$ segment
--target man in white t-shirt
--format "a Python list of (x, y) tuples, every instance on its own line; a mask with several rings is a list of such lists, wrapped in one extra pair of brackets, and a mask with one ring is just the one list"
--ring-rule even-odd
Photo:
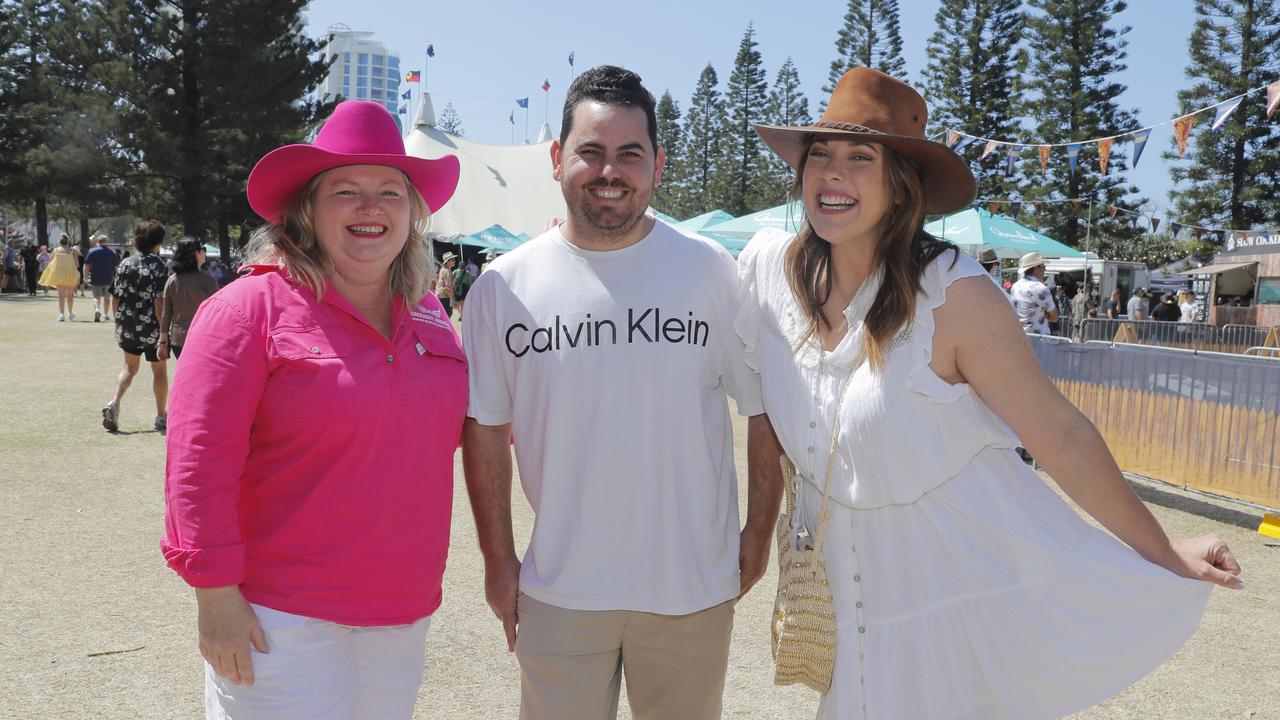
[(1058, 322), (1058, 311), (1051, 292), (1044, 282), (1045, 274), (1045, 262), (1039, 252), (1032, 252), (1021, 256), (1019, 263), (1019, 273), (1022, 277), (1012, 286), (1010, 294), (1017, 316), (1025, 332), (1030, 334), (1050, 335), (1050, 322)]
[[(776, 456), (758, 458), (772, 433), (763, 409), (757, 377), (747, 366), (732, 322), (740, 303), (734, 262), (724, 248), (644, 215), (666, 159), (657, 145), (653, 97), (630, 71), (604, 65), (580, 74), (568, 91), (560, 140), (551, 145), (553, 176), (562, 184), (569, 220), (494, 261), (473, 286), (462, 325), (472, 387), (463, 445), (466, 477), (486, 569), (486, 595), (521, 665), (521, 719), (614, 718), (623, 674), (636, 720), (720, 718), (734, 603), (764, 572), (782, 488)], [(731, 427), (726, 395), (735, 397), (739, 414), (748, 416), (751, 448), (747, 524), (740, 534)], [(513, 437), (523, 490), (536, 516), (531, 538), (521, 563), (512, 538), (510, 441)]]
[(1129, 320), (1138, 321), (1148, 320), (1148, 313), (1147, 294), (1145, 288), (1138, 288), (1132, 297), (1127, 302), (1126, 309)]

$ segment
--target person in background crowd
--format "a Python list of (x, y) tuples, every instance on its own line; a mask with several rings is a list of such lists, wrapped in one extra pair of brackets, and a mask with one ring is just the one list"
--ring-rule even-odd
[(1072, 316), (1076, 326), (1073, 329), (1073, 334), (1082, 322), (1089, 317), (1089, 298), (1083, 283), (1077, 289), (1075, 296), (1071, 299)]
[(195, 592), (206, 693), (206, 717), (219, 720), (332, 719), (409, 720), (425, 671), (427, 631), (439, 606), (450, 530), (453, 466), (467, 399), (466, 363), (456, 334), (428, 289), (431, 259), (425, 234), (428, 218), (448, 201), (457, 186), (460, 165), (454, 155), (428, 160), (407, 155), (396, 120), (377, 102), (343, 101), (324, 123), (312, 143), (278, 147), (258, 161), (247, 180), (248, 203), (267, 223), (253, 233), (240, 277), (201, 304), (186, 335), (176, 376), (167, 449), (163, 551), (167, 563)]
[(1025, 333), (1047, 335), (1051, 334), (1051, 324), (1058, 321), (1058, 312), (1049, 289), (1044, 283), (1045, 273), (1045, 263), (1040, 253), (1032, 252), (1022, 256), (1019, 261), (1019, 269), (1020, 279), (1014, 285), (1011, 292), (1015, 311)]
[(3, 261), (3, 277), (0, 277), (0, 289), (4, 292), (20, 292), (22, 288), (22, 272), (21, 257), (18, 247), (19, 240), (0, 240), (0, 255)]
[(59, 312), (58, 321), (75, 320), (74, 307), (74, 290), (81, 280), (80, 273), (77, 268), (77, 259), (72, 249), (69, 236), (64, 233), (59, 237), (59, 247), (52, 252), (52, 257), (38, 282), (45, 287), (53, 287), (57, 291)]
[(1070, 336), (1073, 319), (1071, 306), (1065, 286), (1057, 285), (1054, 289), (1054, 303), (1058, 320), (1050, 323), (1052, 334), (1058, 336)]
[[(569, 218), (495, 261), (472, 290), (462, 336), (471, 364), (471, 397), (463, 447), (466, 477), (485, 565), (485, 595), (521, 668), (521, 720), (612, 720), (623, 681), (636, 720), (719, 720), (735, 603), (764, 573), (781, 490), (780, 466), (759, 467), (751, 455), (746, 528), (740, 532), (732, 430), (726, 396), (735, 396), (753, 447), (769, 427), (759, 408), (759, 382), (745, 363), (732, 323), (741, 298), (732, 257), (723, 247), (645, 215), (666, 157), (656, 138), (655, 100), (633, 71), (603, 65), (580, 74), (567, 91), (560, 137), (551, 144), (552, 173), (564, 193)], [(522, 561), (511, 528), (512, 438), (521, 482), (537, 519)], [(578, 328), (572, 340), (545, 344), (540, 337), (558, 324)]]
[[(1239, 568), (1225, 542), (1212, 536), (1171, 540), (1128, 485), (1094, 425), (1055, 389), (1007, 306), (972, 259), (924, 231), (924, 218), (970, 206), (977, 190), (968, 160), (927, 137), (925, 100), (910, 85), (868, 68), (854, 68), (839, 80), (819, 122), (804, 126), (755, 126), (765, 143), (794, 170), (795, 190), (805, 209), (799, 234), (763, 229), (739, 255), (739, 272), (749, 293), (734, 324), (764, 390), (764, 404), (777, 439), (751, 452), (774, 462), (784, 453), (797, 466), (798, 521), (812, 536), (823, 516), (828, 518), (822, 550), (836, 623), (833, 676), (817, 712), (821, 720), (1025, 719), (1062, 717), (1103, 701), (1159, 666), (1195, 633), (1214, 584), (1240, 589)], [(1062, 490), (1111, 533), (1088, 524), (1012, 451), (1019, 437)], [(1043, 262), (1035, 255), (1019, 262), (1025, 279)]]
[(1105, 306), (1107, 319), (1115, 320), (1122, 318), (1122, 293), (1118, 290), (1114, 290)]
[(475, 261), (475, 255), (470, 256), (472, 257), (466, 259), (465, 268), (470, 275), (472, 282), (479, 276), (480, 271)]
[(985, 248), (979, 254), (978, 259), (979, 263), (988, 274), (992, 281), (1001, 291), (1009, 301), (1012, 307), (1015, 302), (1009, 292), (1002, 283), (1000, 270), (1001, 263), (996, 250), (989, 248)]
[(457, 255), (449, 250), (443, 256), (440, 268), (436, 276), (434, 291), (444, 310), (446, 318), (451, 317), (454, 298), (454, 284), (455, 280), (453, 271), (457, 262)]
[(108, 239), (104, 234), (95, 236), (96, 246), (88, 252), (84, 262), (85, 268), (84, 279), (90, 286), (94, 302), (94, 322), (100, 322), (104, 317), (107, 322), (112, 322), (113, 307), (116, 301), (110, 290), (117, 268), (121, 261), (118, 255), (107, 245)]
[(1193, 294), (1186, 290), (1178, 292), (1178, 300), (1181, 313), (1180, 321), (1187, 323), (1195, 322), (1199, 321), (1198, 313)]
[(1133, 295), (1128, 301), (1126, 307), (1126, 313), (1129, 320), (1134, 321), (1140, 321), (1148, 319), (1147, 312), (1147, 291), (1143, 288), (1138, 288)]
[(1160, 301), (1152, 313), (1152, 319), (1165, 322), (1177, 322), (1181, 317), (1181, 310), (1175, 302), (1173, 295), (1169, 293), (1165, 293), (1161, 295)]
[(219, 289), (217, 280), (202, 269), (206, 259), (205, 247), (199, 239), (188, 236), (179, 240), (169, 263), (171, 272), (164, 287), (159, 326), (157, 354), (165, 360), (171, 352), (175, 359), (179, 358), (189, 325), (201, 303)]
[(84, 269), (86, 257), (91, 247), (90, 242), (88, 238), (83, 238), (71, 247), (76, 257), (77, 271), (79, 278), (75, 290), (75, 294), (80, 297), (85, 297), (85, 290), (88, 284), (85, 275)]
[(22, 263), (24, 272), (25, 288), (29, 296), (36, 296), (40, 271), (40, 251), (35, 245), (33, 240), (27, 240), (25, 246), (21, 252)]
[(466, 297), (476, 277), (469, 269), (475, 266), (468, 261), (465, 266), (460, 264), (452, 271), (453, 281), (453, 298), (457, 311), (458, 319), (461, 320)]
[(491, 263), (499, 256), (495, 249), (489, 249), (485, 255), (484, 263), (481, 265), (480, 274), (482, 274), (488, 270)]
[(118, 376), (113, 399), (102, 408), (103, 425), (110, 433), (118, 430), (119, 404), (139, 371), (141, 359), (145, 356), (151, 367), (156, 412), (153, 429), (163, 434), (167, 426), (168, 375), (165, 359), (159, 355), (159, 317), (165, 285), (169, 272), (165, 263), (157, 254), (166, 234), (164, 226), (157, 221), (144, 221), (135, 224), (133, 242), (137, 254), (124, 259), (118, 266), (110, 291), (117, 301), (115, 334), (117, 346), (123, 351), (124, 366)]

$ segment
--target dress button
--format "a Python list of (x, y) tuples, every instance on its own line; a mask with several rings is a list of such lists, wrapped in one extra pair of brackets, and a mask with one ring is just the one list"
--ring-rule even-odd
[(859, 633), (861, 634), (865, 633), (865, 628), (864, 626), (860, 626), (858, 629)]
[(310, 348), (310, 352), (314, 354), (319, 354), (320, 350), (317, 346), (313, 346)]
[(393, 362), (394, 360), (394, 355), (392, 354), (388, 354), (386, 360), (387, 358), (387, 362)]
[(859, 574), (855, 574), (853, 578), (854, 581), (856, 582), (860, 582), (860, 576)]
[(860, 601), (859, 601), (855, 603), (856, 608), (861, 608), (863, 607), (863, 603)]
[(816, 421), (811, 421), (809, 424), (809, 426), (812, 430), (812, 428), (816, 428)]
[(814, 447), (810, 446), (807, 448), (807, 452), (809, 453), (813, 453), (814, 451)]

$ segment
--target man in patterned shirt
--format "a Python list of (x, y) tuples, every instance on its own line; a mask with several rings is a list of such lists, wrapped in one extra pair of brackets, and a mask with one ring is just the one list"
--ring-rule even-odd
[(158, 356), (159, 327), (158, 316), (169, 269), (157, 253), (165, 237), (165, 227), (158, 222), (145, 220), (134, 227), (134, 243), (137, 253), (123, 260), (118, 267), (110, 291), (117, 301), (116, 328), (116, 342), (124, 354), (124, 367), (118, 377), (114, 399), (102, 408), (103, 426), (112, 433), (118, 430), (119, 404), (139, 370), (141, 358), (145, 356), (151, 366), (156, 407), (154, 428), (163, 434), (167, 428), (167, 405), (168, 383), (166, 362)]
[(1019, 262), (1019, 273), (1021, 277), (1012, 287), (1011, 296), (1018, 318), (1025, 332), (1029, 334), (1050, 335), (1050, 322), (1058, 322), (1058, 313), (1051, 292), (1045, 284), (1045, 263), (1040, 253), (1032, 252), (1023, 255)]

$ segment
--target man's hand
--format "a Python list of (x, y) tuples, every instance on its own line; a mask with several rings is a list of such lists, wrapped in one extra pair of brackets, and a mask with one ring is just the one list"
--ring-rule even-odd
[(513, 556), (506, 561), (498, 563), (494, 566), (486, 565), (485, 582), (486, 599), (492, 610), (501, 622), (506, 636), (509, 652), (514, 652), (516, 642), (518, 621), (517, 608), (517, 601), (520, 567), (520, 561)]

